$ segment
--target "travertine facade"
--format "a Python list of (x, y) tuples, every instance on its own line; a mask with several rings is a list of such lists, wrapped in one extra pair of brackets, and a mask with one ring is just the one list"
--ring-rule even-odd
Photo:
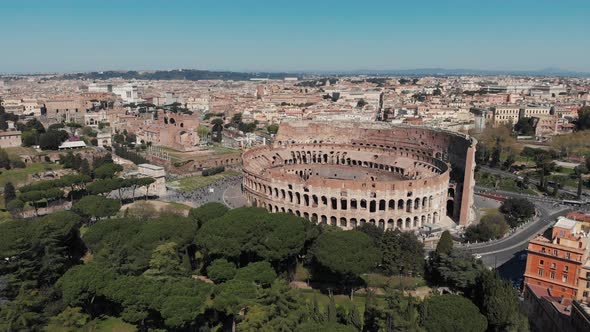
[(282, 123), (273, 146), (255, 148), (243, 153), (244, 189), (249, 201), (272, 212), (287, 212), (296, 214), (314, 222), (327, 223), (349, 229), (367, 222), (388, 229), (414, 230), (426, 224), (436, 224), (447, 214), (464, 225), (469, 222), (472, 202), (475, 140), (463, 135), (431, 128), (412, 126), (393, 126), (385, 123), (319, 122), (301, 122)]

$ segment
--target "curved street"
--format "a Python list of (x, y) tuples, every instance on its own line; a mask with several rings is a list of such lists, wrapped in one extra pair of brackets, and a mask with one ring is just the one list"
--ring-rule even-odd
[[(574, 210), (574, 208), (561, 205), (562, 201), (551, 197), (541, 196), (535, 196), (523, 193), (512, 192), (482, 187), (476, 185), (475, 192), (481, 194), (489, 196), (500, 195), (500, 196), (525, 198), (531, 200), (536, 206), (538, 213), (536, 220), (520, 229), (516, 231), (511, 235), (505, 238), (485, 244), (476, 244), (461, 246), (474, 254), (480, 255), (482, 260), (485, 265), (492, 268), (496, 268), (501, 266), (512, 259), (519, 260), (527, 247), (528, 241), (538, 234), (543, 232), (553, 224), (559, 216), (564, 216), (569, 212)], [(519, 176), (509, 172), (482, 166), (481, 171), (515, 179)]]
[(497, 267), (502, 265), (514, 257), (518, 253), (526, 249), (529, 240), (538, 234), (543, 232), (555, 222), (557, 217), (565, 215), (573, 209), (563, 207), (556, 209), (541, 203), (536, 203), (537, 208), (539, 215), (537, 220), (506, 238), (492, 242), (486, 245), (476, 245), (463, 247), (471, 252), (482, 256), (482, 260), (488, 267)]

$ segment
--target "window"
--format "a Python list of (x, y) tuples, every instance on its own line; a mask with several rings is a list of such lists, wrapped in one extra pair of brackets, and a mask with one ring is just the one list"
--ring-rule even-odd
[(568, 276), (567, 275), (563, 275), (562, 278), (562, 282), (567, 282), (568, 280)]
[(547, 252), (546, 251), (544, 247), (541, 249), (542, 254), (543, 253)]
[(558, 250), (556, 249), (553, 250), (553, 255), (557, 256), (558, 254)]
[(568, 251), (565, 255), (566, 259), (570, 259), (570, 254)]
[(565, 265), (567, 266), (564, 266), (564, 271), (567, 271), (565, 272), (569, 271), (569, 266)]
[(544, 265), (544, 260), (540, 260), (540, 265)]
[(540, 268), (538, 270), (538, 275), (541, 276), (543, 275), (543, 270), (544, 269)]
[(551, 263), (551, 269), (555, 269), (556, 267), (556, 263)]
[(551, 279), (555, 279), (555, 272), (551, 271), (550, 273), (550, 277)]

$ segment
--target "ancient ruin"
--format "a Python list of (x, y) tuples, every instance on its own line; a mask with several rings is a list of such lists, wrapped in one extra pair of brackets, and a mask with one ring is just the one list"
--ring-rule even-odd
[(416, 230), (427, 224), (436, 224), (447, 215), (461, 225), (467, 225), (471, 218), (473, 201), (475, 140), (467, 135), (434, 128), (380, 123), (336, 122), (319, 122), (298, 121), (282, 123), (273, 146), (254, 147), (243, 154), (244, 190), (249, 202), (273, 212), (284, 212), (296, 214), (316, 223), (328, 223), (348, 230), (364, 223), (371, 223), (384, 229)]

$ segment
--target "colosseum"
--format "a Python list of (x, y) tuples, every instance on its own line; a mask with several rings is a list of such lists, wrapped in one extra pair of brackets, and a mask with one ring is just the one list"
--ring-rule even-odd
[(460, 225), (467, 225), (471, 218), (473, 201), (475, 140), (467, 135), (433, 128), (380, 123), (325, 122), (296, 121), (281, 124), (274, 143), (270, 146), (252, 148), (243, 154), (244, 190), (248, 202), (273, 212), (288, 212), (304, 217), (312, 222), (336, 225), (345, 229), (351, 229), (364, 223), (371, 223), (384, 229), (416, 230), (428, 224), (439, 224), (447, 216)]

